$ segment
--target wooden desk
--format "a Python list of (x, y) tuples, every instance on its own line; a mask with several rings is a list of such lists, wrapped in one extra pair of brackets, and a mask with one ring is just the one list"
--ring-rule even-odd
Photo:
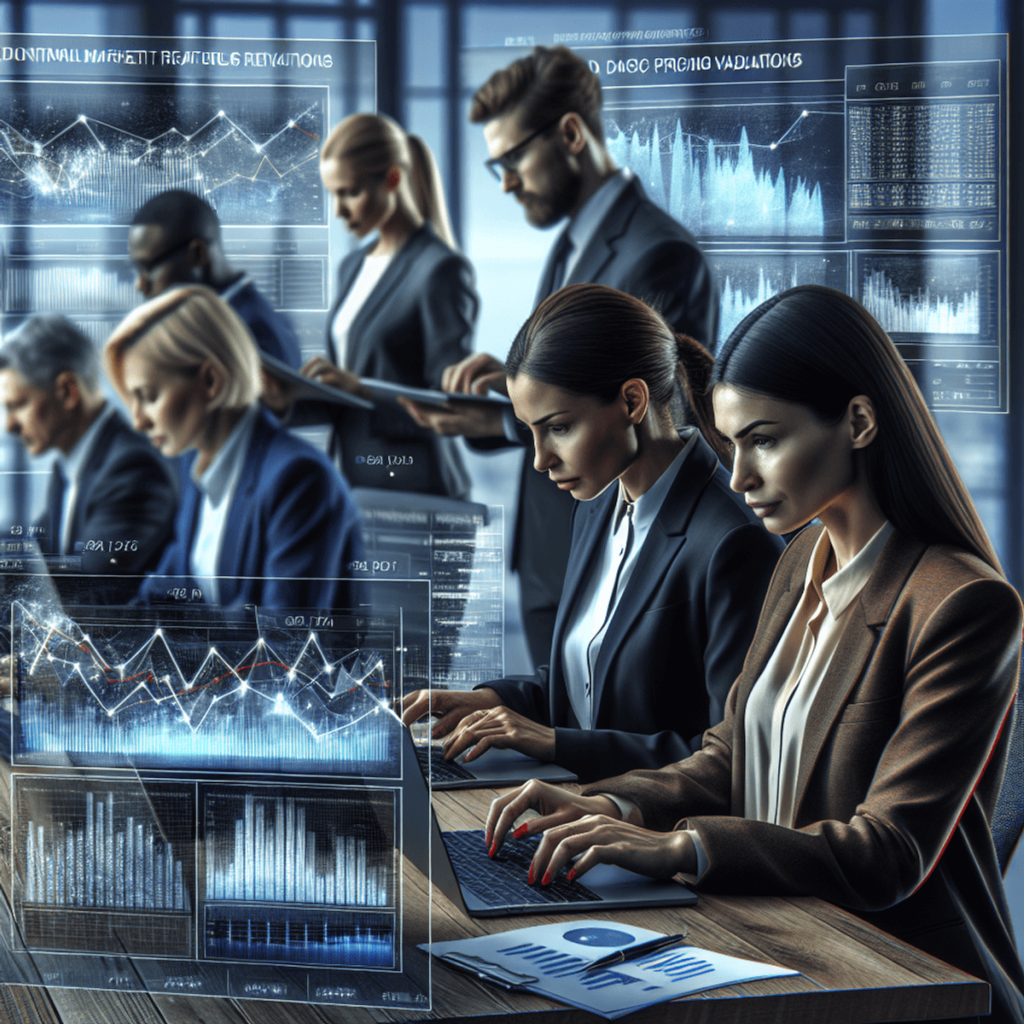
[[(763, 898), (703, 896), (695, 907), (607, 913), (607, 918), (669, 932), (684, 924), (694, 945), (794, 968), (806, 976), (749, 983), (655, 1006), (628, 1017), (628, 1021), (710, 1024), (843, 1021), (847, 1024), (881, 1020), (917, 1020), (987, 1013), (989, 1001), (988, 986), (892, 938), (838, 908), (813, 898)], [(531, 1013), (530, 1024), (573, 1024), (601, 1019), (532, 995), (506, 992), (487, 986), (434, 962), (432, 1014), (333, 1006), (151, 994), (0, 986), (0, 1019), (6, 1024), (98, 1024), (108, 1021), (130, 1024), (365, 1024), (378, 1021), (487, 1019), (490, 1024), (505, 1024), (521, 1013)], [(407, 895), (407, 926), (427, 939), (428, 909), (432, 909), (432, 940), (448, 940), (566, 918), (537, 916), (481, 921), (469, 919), (435, 889), (431, 908), (427, 880), (417, 874), (413, 893)], [(434, 797), (439, 819), (444, 828), (478, 827), (495, 791), (466, 791)], [(0, 880), (7, 889), (10, 864), (10, 829), (7, 820), (0, 822)]]

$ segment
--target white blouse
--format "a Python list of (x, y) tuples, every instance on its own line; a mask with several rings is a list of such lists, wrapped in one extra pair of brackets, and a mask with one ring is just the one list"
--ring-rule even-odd
[(395, 253), (389, 253), (384, 255), (367, 255), (357, 275), (337, 311), (331, 326), (331, 333), (337, 365), (344, 369), (349, 368), (349, 334), (352, 325), (366, 301), (382, 277)]
[(808, 565), (804, 593), (773, 653), (751, 691), (744, 715), (745, 755), (745, 818), (793, 827), (797, 783), (802, 744), (813, 705), (844, 630), (852, 614), (855, 601), (867, 583), (879, 555), (894, 528), (886, 522), (848, 564), (827, 579), (823, 578), (833, 551), (827, 531), (822, 532)]
[(650, 488), (633, 502), (627, 502), (621, 483), (615, 484), (619, 491), (609, 530), (603, 543), (598, 544), (584, 573), (578, 595), (568, 615), (561, 650), (563, 670), (567, 692), (574, 714), (581, 729), (591, 729), (594, 717), (593, 682), (604, 639), (635, 568), (646, 539), (683, 464), (696, 442), (698, 431), (690, 427), (690, 435), (680, 432), (686, 443), (666, 470)]

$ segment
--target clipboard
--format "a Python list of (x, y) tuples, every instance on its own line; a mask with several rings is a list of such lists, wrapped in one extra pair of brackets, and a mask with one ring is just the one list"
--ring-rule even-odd
[(260, 364), (270, 374), (295, 389), (294, 400), (326, 402), (337, 405), (368, 410), (375, 408), (373, 401), (327, 385), (303, 375), (288, 364), (273, 356), (260, 351)]

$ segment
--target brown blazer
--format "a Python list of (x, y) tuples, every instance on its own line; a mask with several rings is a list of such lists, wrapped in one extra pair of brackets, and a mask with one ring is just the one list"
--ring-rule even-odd
[(989, 825), (1001, 784), (1010, 736), (1005, 726), (1016, 692), (1021, 641), (1021, 606), (1015, 590), (976, 557), (946, 545), (929, 546), (895, 534), (887, 542), (837, 648), (811, 714), (799, 769), (795, 827), (789, 828), (744, 818), (744, 717), (749, 695), (802, 595), (808, 562), (821, 528), (804, 531), (784, 553), (772, 581), (743, 671), (731, 690), (723, 722), (705, 732), (702, 749), (686, 760), (656, 771), (638, 771), (590, 786), (586, 792), (610, 792), (636, 802), (649, 829), (694, 828), (710, 861), (699, 887), (710, 891), (772, 895), (814, 895), (851, 909), (885, 930), (969, 972), (988, 979), (993, 988), (993, 1021), (1024, 1021), (1024, 974), (1016, 951)]

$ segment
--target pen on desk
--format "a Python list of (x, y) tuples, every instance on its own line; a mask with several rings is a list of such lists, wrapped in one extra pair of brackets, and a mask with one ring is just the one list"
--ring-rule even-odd
[(622, 962), (638, 959), (649, 954), (677, 944), (687, 937), (688, 931), (672, 935), (664, 936), (624, 949), (620, 949), (614, 953), (587, 963), (579, 970), (586, 972), (615, 965)]

